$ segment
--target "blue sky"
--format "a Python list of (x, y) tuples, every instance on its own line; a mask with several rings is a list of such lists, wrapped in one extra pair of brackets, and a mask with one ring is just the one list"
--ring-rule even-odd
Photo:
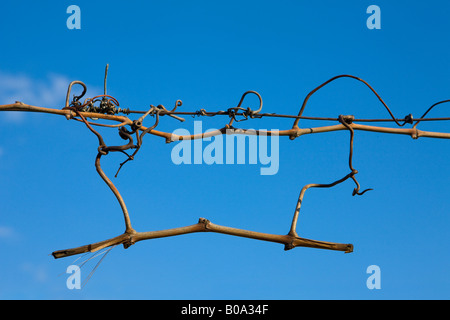
[[(301, 237), (355, 245), (353, 254), (306, 248), (284, 251), (282, 245), (212, 233), (193, 234), (140, 242), (126, 250), (117, 246), (108, 255), (82, 290), (68, 290), (66, 269), (76, 258), (53, 259), (50, 252), (108, 239), (123, 232), (123, 217), (115, 198), (94, 170), (97, 140), (81, 123), (53, 115), (1, 112), (0, 119), (0, 243), (2, 259), (0, 266), (0, 299), (448, 299), (450, 290), (448, 229), (450, 225), (448, 141), (356, 131), (353, 163), (362, 188), (375, 189), (359, 197), (352, 197), (353, 184), (350, 180), (330, 189), (310, 189), (306, 194), (297, 229)], [(449, 98), (450, 45), (448, 39), (450, 8), (448, 1), (354, 1), (226, 1), (149, 1), (3, 2), (0, 6), (0, 105), (19, 101), (43, 107), (62, 109), (68, 84), (73, 80), (82, 80), (88, 87), (87, 97), (102, 93), (104, 67), (109, 62), (108, 91), (124, 107), (146, 111), (150, 105), (162, 104), (170, 109), (178, 98), (184, 102), (179, 111), (222, 110), (235, 106), (245, 90), (259, 91), (264, 101), (263, 112), (297, 114), (305, 95), (319, 84), (338, 74), (351, 74), (365, 79), (377, 90), (397, 117), (421, 115), (432, 103)], [(279, 137), (279, 169), (276, 175), (260, 175), (261, 164), (175, 165), (170, 158), (173, 145), (149, 134), (135, 160), (126, 165), (114, 182), (122, 193), (137, 231), (159, 230), (194, 224), (201, 216), (221, 225), (271, 233), (287, 234), (300, 190), (307, 183), (329, 183), (348, 174), (348, 131), (307, 135), (293, 141)], [(303, 115), (331, 117), (349, 113), (361, 118), (388, 118), (386, 110), (365, 86), (349, 79), (342, 79), (315, 93)], [(158, 128), (170, 132), (181, 127), (193, 131), (194, 121), (202, 120), (203, 129), (224, 127), (227, 117), (187, 118), (185, 124), (164, 116)], [(238, 123), (241, 128), (290, 129), (292, 120), (264, 118)], [(81, 8), (81, 30), (68, 30), (66, 7), (74, 4)], [(367, 6), (374, 4), (381, 8), (381, 30), (367, 29)], [(368, 290), (366, 269), (373, 264), (381, 268), (381, 289)], [(101, 162), (106, 173), (112, 178), (124, 156), (112, 154)], [(421, 130), (449, 132), (448, 122), (420, 123)], [(102, 129), (109, 143), (121, 142), (115, 130)], [(431, 112), (433, 116), (448, 116), (445, 104)], [(84, 280), (100, 257), (81, 269)], [(330, 124), (301, 120), (300, 128)]]

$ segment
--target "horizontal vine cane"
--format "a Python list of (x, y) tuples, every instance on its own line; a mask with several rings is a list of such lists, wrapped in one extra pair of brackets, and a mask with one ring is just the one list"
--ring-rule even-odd
[[(255, 91), (248, 91), (243, 94), (237, 106), (221, 111), (212, 112), (201, 109), (194, 112), (177, 111), (182, 104), (181, 100), (176, 101), (173, 109), (169, 110), (162, 105), (150, 105), (150, 110), (142, 111), (120, 108), (117, 99), (107, 94), (106, 84), (108, 69), (107, 64), (104, 79), (104, 94), (82, 100), (87, 91), (86, 85), (80, 81), (72, 81), (68, 87), (65, 104), (62, 109), (45, 108), (26, 104), (18, 101), (12, 104), (0, 105), (0, 111), (38, 112), (65, 116), (69, 120), (81, 121), (98, 138), (98, 151), (95, 161), (95, 166), (98, 173), (114, 194), (121, 208), (125, 224), (125, 232), (116, 237), (98, 242), (74, 248), (54, 251), (52, 254), (55, 259), (95, 251), (122, 244), (125, 249), (139, 241), (198, 232), (213, 232), (284, 244), (285, 250), (301, 247), (308, 247), (342, 251), (348, 253), (353, 251), (353, 245), (313, 240), (299, 237), (296, 230), (301, 205), (306, 191), (310, 188), (330, 188), (351, 178), (356, 183), (352, 195), (362, 195), (371, 189), (360, 191), (360, 185), (356, 178), (358, 172), (353, 166), (353, 140), (356, 130), (384, 133), (409, 135), (414, 139), (422, 137), (450, 139), (450, 133), (423, 131), (417, 129), (417, 125), (423, 121), (448, 121), (450, 117), (432, 118), (424, 118), (436, 106), (450, 101), (446, 100), (440, 101), (429, 107), (422, 117), (416, 119), (410, 114), (401, 119), (396, 118), (381, 97), (366, 81), (351, 75), (340, 75), (330, 79), (314, 89), (305, 98), (298, 115), (285, 115), (273, 113), (261, 113), (263, 104), (261, 95)], [(170, 229), (156, 231), (138, 232), (132, 227), (130, 216), (124, 200), (118, 190), (101, 168), (101, 158), (112, 152), (120, 152), (126, 155), (126, 160), (119, 165), (116, 177), (123, 165), (134, 158), (142, 146), (144, 135), (149, 134), (164, 138), (168, 144), (173, 141), (201, 139), (224, 134), (260, 135), (263, 131), (234, 128), (233, 123), (257, 118), (272, 117), (295, 119), (292, 128), (278, 131), (264, 131), (265, 135), (285, 136), (293, 140), (303, 135), (342, 130), (347, 130), (350, 136), (349, 149), (349, 173), (336, 181), (326, 184), (307, 184), (301, 189), (288, 234), (283, 235), (264, 233), (217, 225), (204, 218), (200, 218), (196, 224)], [(302, 116), (309, 98), (322, 87), (340, 78), (349, 78), (361, 82), (373, 92), (389, 114), (391, 118), (377, 119), (358, 119), (351, 115), (340, 115), (336, 118)], [(196, 117), (228, 116), (231, 120), (221, 129), (193, 135), (180, 135), (156, 130), (161, 117), (168, 116), (183, 122), (182, 116), (189, 116)], [(118, 128), (119, 136), (128, 143), (118, 146), (108, 146), (100, 133), (92, 127)], [(337, 121), (335, 125), (307, 128), (299, 128), (300, 119), (324, 121)], [(247, 95), (256, 95), (259, 100), (259, 105), (257, 109), (246, 108), (242, 106)], [(384, 127), (361, 124), (369, 122), (394, 122), (398, 127)], [(74, 95), (72, 101), (69, 101), (73, 85), (79, 85), (84, 89), (80, 95)], [(149, 115), (156, 119), (152, 126), (144, 126), (144, 121)], [(138, 119), (132, 120), (127, 116), (131, 114), (142, 114)], [(116, 122), (118, 124), (106, 124), (95, 121), (104, 120)], [(412, 128), (402, 128), (407, 124), (412, 124)]]

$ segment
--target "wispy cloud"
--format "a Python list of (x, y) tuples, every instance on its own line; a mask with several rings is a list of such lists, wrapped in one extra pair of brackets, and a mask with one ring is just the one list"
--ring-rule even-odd
[[(64, 104), (67, 88), (70, 82), (69, 78), (63, 75), (51, 73), (44, 78), (36, 79), (24, 74), (12, 74), (6, 73), (0, 70), (0, 104), (9, 104), (18, 101), (33, 105), (45, 107), (60, 107)], [(10, 122), (22, 122), (25, 113), (19, 112), (5, 112), (4, 119)]]
[(20, 269), (26, 274), (32, 278), (35, 282), (42, 283), (46, 283), (49, 278), (48, 271), (46, 267), (25, 262), (20, 265)]
[(17, 233), (15, 232), (13, 228), (5, 226), (1, 226), (0, 224), (0, 239), (9, 239), (17, 237)]
[(2, 225), (0, 225), (0, 244), (3, 245), (12, 245), (14, 246), (18, 244), (24, 240), (24, 236), (18, 231), (14, 228), (10, 226)]
[(64, 102), (67, 89), (70, 82), (69, 78), (63, 75), (55, 74), (49, 74), (45, 79), (34, 79), (28, 75), (18, 74), (19, 75), (8, 74), (0, 71), (0, 103), (3, 104), (19, 101), (35, 105), (40, 105), (50, 107), (55, 105), (59, 105)]

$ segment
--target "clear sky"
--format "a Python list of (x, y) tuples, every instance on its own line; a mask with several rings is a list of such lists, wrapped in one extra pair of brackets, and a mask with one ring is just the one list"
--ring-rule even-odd
[[(331, 189), (308, 189), (300, 215), (297, 233), (304, 238), (354, 244), (354, 253), (305, 248), (283, 251), (283, 245), (211, 233), (199, 233), (140, 242), (126, 250), (119, 246), (110, 251), (82, 290), (66, 288), (67, 270), (76, 257), (54, 260), (51, 251), (75, 247), (117, 236), (124, 231), (122, 213), (114, 197), (94, 169), (98, 141), (83, 124), (55, 115), (0, 112), (0, 299), (450, 299), (449, 210), (449, 141), (356, 131), (353, 163), (362, 189), (375, 189), (359, 197), (352, 197), (353, 183), (351, 179)], [(259, 92), (264, 100), (263, 111), (296, 115), (306, 94), (319, 84), (338, 74), (350, 74), (363, 78), (379, 92), (396, 117), (419, 116), (434, 102), (450, 98), (450, 41), (450, 5), (448, 1), (225, 1), (2, 1), (0, 5), (0, 105), (18, 101), (42, 107), (63, 108), (68, 83), (79, 79), (88, 85), (87, 98), (102, 93), (105, 64), (109, 63), (108, 92), (126, 108), (148, 110), (150, 104), (172, 107), (177, 99), (184, 101), (179, 111), (217, 111), (236, 106), (242, 94), (249, 89)], [(293, 141), (280, 136), (276, 174), (261, 176), (262, 157), (254, 164), (175, 164), (171, 155), (176, 143), (166, 144), (162, 138), (147, 135), (135, 160), (126, 164), (117, 178), (112, 177), (125, 156), (115, 153), (102, 160), (103, 167), (123, 195), (136, 231), (149, 231), (192, 225), (202, 216), (220, 225), (276, 234), (287, 234), (301, 187), (310, 183), (329, 183), (348, 174), (348, 131), (306, 135)], [(352, 79), (340, 79), (313, 95), (303, 115), (329, 117), (348, 113), (360, 118), (389, 118), (387, 111), (367, 88)], [(196, 121), (201, 121), (202, 129), (221, 128), (230, 120), (225, 116), (212, 118), (187, 116), (184, 123), (162, 116), (158, 129), (169, 132), (182, 128), (193, 133)], [(290, 129), (293, 120), (264, 118), (238, 122), (236, 127), (259, 129)], [(81, 29), (67, 29), (67, 8), (75, 3), (81, 10)], [(367, 28), (368, 6), (377, 5), (381, 11), (381, 29)], [(369, 289), (367, 268), (372, 265), (379, 266), (381, 289)], [(419, 130), (450, 132), (447, 122), (423, 122)], [(109, 144), (121, 143), (115, 129), (100, 129)], [(83, 281), (101, 257), (94, 258), (80, 270)], [(430, 116), (449, 116), (447, 104), (434, 109)], [(335, 124), (300, 120), (300, 128)], [(258, 107), (256, 97), (249, 97), (244, 106)], [(205, 149), (211, 141), (204, 141), (200, 148)]]

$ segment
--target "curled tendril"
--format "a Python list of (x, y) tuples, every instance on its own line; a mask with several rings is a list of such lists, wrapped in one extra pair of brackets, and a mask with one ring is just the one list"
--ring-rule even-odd
[[(233, 108), (228, 108), (228, 113), (231, 119), (229, 126), (231, 126), (233, 122), (234, 121), (238, 122), (243, 121), (248, 119), (248, 117), (253, 118), (257, 117), (257, 115), (262, 109), (263, 103), (261, 95), (257, 92), (252, 90), (248, 90), (250, 91), (247, 91), (242, 95), (240, 100), (237, 106)], [(241, 106), (247, 94), (254, 94), (258, 97), (259, 101), (259, 107), (257, 110), (253, 110), (249, 107), (246, 109), (242, 107)], [(242, 113), (243, 119), (238, 120), (236, 119), (236, 115), (239, 110), (243, 111)]]

